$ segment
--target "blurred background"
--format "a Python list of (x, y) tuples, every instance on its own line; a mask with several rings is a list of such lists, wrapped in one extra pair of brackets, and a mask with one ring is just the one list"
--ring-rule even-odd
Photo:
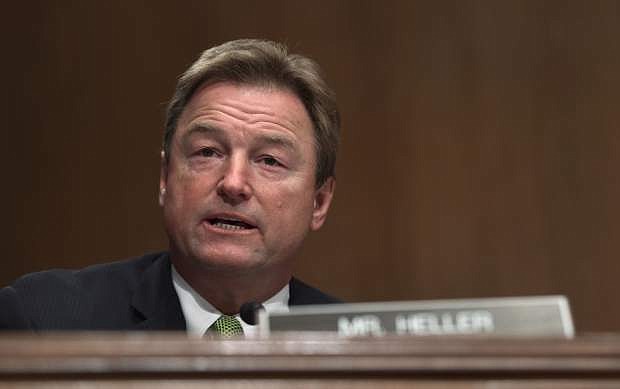
[(298, 277), (349, 302), (553, 294), (569, 296), (578, 332), (620, 331), (620, 312), (614, 299), (620, 294), (619, 132), (620, 110), (620, 1), (362, 1), (358, 0), (320, 1), (71, 1), (12, 2), (4, 7), (2, 72), (5, 86), (4, 127), (1, 144), (2, 202), (6, 222), (2, 242), (4, 254), (0, 285), (7, 284), (23, 273), (55, 267), (80, 267), (167, 248), (157, 201), (159, 154), (165, 107), (178, 77), (202, 50), (227, 40), (245, 37), (267, 38), (287, 43), (290, 49), (318, 60), (336, 92), (343, 119), (342, 145), (338, 160), (336, 199), (325, 227), (310, 236), (298, 257)]

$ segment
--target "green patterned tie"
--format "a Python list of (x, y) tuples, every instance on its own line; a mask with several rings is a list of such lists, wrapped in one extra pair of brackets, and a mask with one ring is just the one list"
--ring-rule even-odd
[(234, 316), (222, 315), (208, 328), (205, 335), (212, 335), (224, 337), (231, 337), (241, 335), (243, 335), (243, 329), (240, 323)]

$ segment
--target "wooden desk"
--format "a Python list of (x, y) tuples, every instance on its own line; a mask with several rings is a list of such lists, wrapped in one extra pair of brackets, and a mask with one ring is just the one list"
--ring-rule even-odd
[(343, 339), (338, 337), (313, 334), (290, 334), (264, 339), (213, 340), (189, 339), (183, 334), (141, 333), (85, 333), (32, 335), (4, 333), (0, 335), (0, 388), (42, 387), (49, 388), (99, 387), (166, 388), (222, 387), (227, 388), (403, 388), (407, 387), (430, 388), (620, 388), (620, 336), (610, 335), (587, 336), (572, 340), (550, 339), (511, 339), (392, 337)]

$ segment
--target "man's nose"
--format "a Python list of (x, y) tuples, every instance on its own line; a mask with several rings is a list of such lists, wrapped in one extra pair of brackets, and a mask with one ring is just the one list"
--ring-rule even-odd
[(248, 200), (252, 195), (252, 188), (249, 181), (250, 169), (248, 160), (242, 155), (231, 156), (224, 166), (220, 180), (217, 187), (217, 192), (224, 200), (226, 202), (234, 205)]

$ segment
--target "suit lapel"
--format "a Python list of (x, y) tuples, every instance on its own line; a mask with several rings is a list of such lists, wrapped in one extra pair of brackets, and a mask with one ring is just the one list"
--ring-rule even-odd
[(186, 325), (178, 297), (172, 283), (171, 270), (171, 266), (168, 254), (162, 254), (145, 271), (140, 282), (137, 287), (132, 299), (131, 304), (143, 320), (139, 321), (136, 326), (135, 330), (173, 330), (186, 331)]
[(317, 289), (312, 287), (293, 277), (289, 283), (289, 306), (301, 305), (324, 304), (339, 303), (339, 300), (322, 292)]

